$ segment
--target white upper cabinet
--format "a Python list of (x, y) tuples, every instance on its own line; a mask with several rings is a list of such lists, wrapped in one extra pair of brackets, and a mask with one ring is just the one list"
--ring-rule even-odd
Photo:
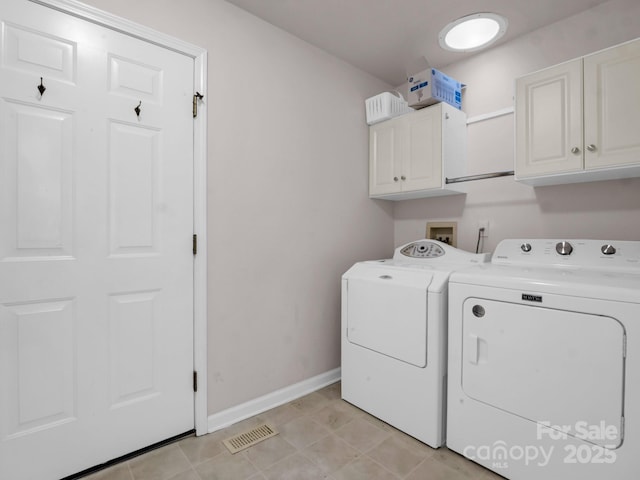
[(447, 185), (445, 179), (464, 175), (466, 159), (466, 114), (447, 104), (441, 103), (371, 126), (369, 152), (370, 160), (370, 197), (397, 200), (462, 193), (464, 189), (457, 185)]
[(518, 178), (579, 171), (583, 170), (582, 147), (583, 142), (582, 129), (582, 59), (566, 63), (520, 78), (516, 80), (516, 174)]
[(584, 111), (585, 169), (594, 169), (635, 164), (640, 164), (640, 39), (589, 56), (584, 58)]
[(640, 176), (640, 79), (640, 39), (516, 79), (516, 147), (515, 174), (518, 181), (535, 185), (544, 185), (591, 181)]

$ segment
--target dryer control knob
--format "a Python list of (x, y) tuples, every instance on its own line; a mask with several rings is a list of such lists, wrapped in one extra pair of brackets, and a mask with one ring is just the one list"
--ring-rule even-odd
[(572, 245), (569, 242), (563, 241), (556, 244), (556, 250), (558, 254), (563, 255), (569, 255), (572, 253), (573, 249)]
[(609, 244), (608, 244), (601, 246), (601, 252), (605, 255), (611, 255), (616, 253), (616, 250), (614, 246)]
[(527, 243), (523, 243), (520, 248), (524, 252), (529, 252), (533, 249), (532, 248), (531, 244)]

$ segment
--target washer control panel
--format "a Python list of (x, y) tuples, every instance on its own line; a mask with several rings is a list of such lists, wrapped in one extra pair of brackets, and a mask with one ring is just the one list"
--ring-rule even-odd
[(490, 259), (490, 253), (484, 253), (476, 254), (459, 249), (438, 240), (425, 239), (421, 239), (402, 245), (395, 249), (393, 259), (389, 260), (396, 265), (410, 266), (424, 268), (439, 268), (445, 265), (464, 265), (482, 263), (487, 263)]
[(443, 248), (432, 241), (424, 240), (411, 243), (403, 247), (400, 251), (402, 255), (412, 258), (437, 258), (446, 254)]

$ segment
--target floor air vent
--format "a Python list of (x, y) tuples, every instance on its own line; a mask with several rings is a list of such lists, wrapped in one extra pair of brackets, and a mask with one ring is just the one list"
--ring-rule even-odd
[(227, 439), (223, 440), (224, 444), (232, 454), (233, 454), (250, 447), (262, 441), (272, 437), (278, 434), (277, 430), (272, 426), (268, 424), (262, 424), (248, 431)]

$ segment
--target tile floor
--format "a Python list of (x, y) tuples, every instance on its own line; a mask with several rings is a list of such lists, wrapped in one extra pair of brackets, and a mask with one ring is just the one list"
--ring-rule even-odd
[[(316, 480), (395, 480), (497, 480), (502, 478), (445, 448), (433, 449), (404, 434), (346, 402), (340, 399), (340, 382), (217, 432), (200, 437), (189, 437), (89, 476), (84, 480)], [(265, 421), (274, 424), (280, 434), (232, 456), (223, 444), (222, 440), (250, 429)]]

